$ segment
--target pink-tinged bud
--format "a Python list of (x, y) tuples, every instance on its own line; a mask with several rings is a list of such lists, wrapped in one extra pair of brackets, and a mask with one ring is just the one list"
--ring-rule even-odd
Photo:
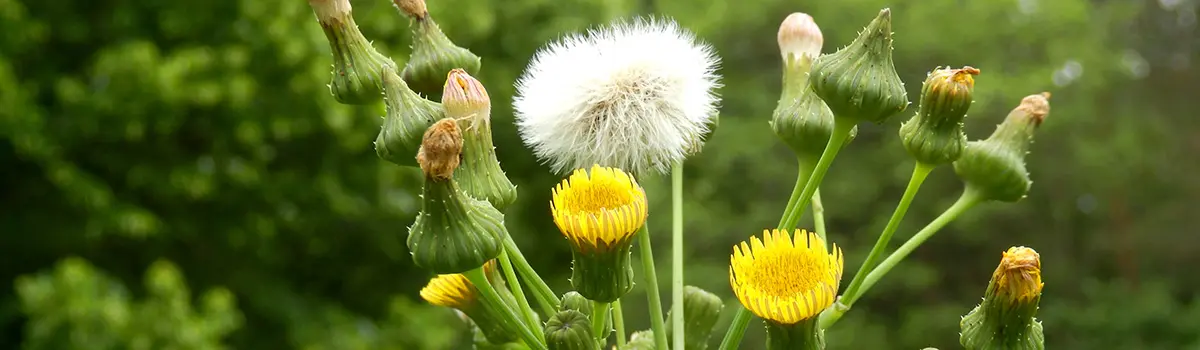
[(442, 101), (447, 117), (459, 119), (471, 117), (480, 118), (486, 123), (489, 119), (491, 105), (489, 95), (481, 83), (462, 69), (453, 69), (449, 73), (443, 89)]
[(823, 36), (820, 29), (810, 15), (799, 12), (788, 15), (780, 26), (778, 33), (778, 43), (782, 57), (784, 61), (795, 61), (807, 57), (810, 62), (820, 55), (823, 44)]
[(515, 187), (507, 177), (501, 167), (495, 152), (490, 124), (490, 97), (480, 81), (473, 77), (465, 70), (456, 68), (449, 71), (442, 89), (442, 103), (446, 117), (457, 121), (462, 130), (464, 145), (462, 155), (462, 168), (453, 176), (462, 186), (463, 191), (475, 198), (485, 199), (502, 212), (515, 201), (517, 195)]

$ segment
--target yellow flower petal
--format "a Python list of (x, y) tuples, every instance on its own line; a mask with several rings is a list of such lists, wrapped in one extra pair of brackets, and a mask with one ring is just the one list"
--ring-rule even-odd
[(735, 247), (730, 261), (730, 282), (736, 296), (747, 309), (759, 317), (781, 324), (793, 324), (816, 316), (834, 302), (840, 281), (844, 263), (841, 251), (835, 244), (832, 252), (827, 250), (823, 241), (814, 234), (797, 229), (794, 236), (780, 230), (764, 231), (762, 240), (752, 236), (749, 244), (743, 242)]

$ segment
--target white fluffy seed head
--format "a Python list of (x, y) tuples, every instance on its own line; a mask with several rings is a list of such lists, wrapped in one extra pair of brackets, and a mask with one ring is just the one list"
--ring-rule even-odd
[(719, 62), (711, 47), (698, 41), (693, 35), (669, 19), (640, 18), (632, 21), (621, 21), (552, 43), (537, 52), (517, 84), (514, 108), (521, 137), (537, 156), (559, 173), (596, 164), (620, 168), (638, 174), (651, 170), (666, 173), (672, 164), (699, 150), (705, 135), (716, 120), (719, 98), (714, 91), (720, 84), (715, 71)]

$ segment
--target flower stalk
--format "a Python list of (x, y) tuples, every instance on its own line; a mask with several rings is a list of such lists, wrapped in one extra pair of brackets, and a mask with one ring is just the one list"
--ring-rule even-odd
[(683, 203), (682, 198), (683, 166), (682, 162), (677, 162), (672, 169), (672, 271), (672, 308), (673, 312), (671, 321), (672, 327), (676, 331), (673, 335), (673, 349), (683, 349), (686, 341), (684, 322), (685, 317), (684, 298), (683, 233)]

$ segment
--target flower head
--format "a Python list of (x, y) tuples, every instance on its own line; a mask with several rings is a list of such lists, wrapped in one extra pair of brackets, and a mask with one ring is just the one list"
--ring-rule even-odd
[(572, 284), (581, 296), (593, 301), (608, 302), (615, 301), (631, 289), (633, 273), (629, 259), (633, 234), (645, 224), (648, 212), (645, 192), (630, 175), (618, 169), (593, 165), (590, 173), (583, 169), (577, 170), (553, 190), (551, 208), (554, 221), (569, 242), (572, 250)]
[(647, 199), (644, 191), (632, 176), (616, 168), (607, 168), (594, 165), (590, 173), (584, 169), (578, 169), (553, 190), (551, 207), (554, 221), (564, 235), (576, 245), (586, 249), (603, 249), (628, 240), (645, 222), (648, 215)]
[(1026, 302), (1040, 296), (1044, 284), (1041, 278), (1040, 255), (1031, 248), (1023, 247), (1012, 247), (1002, 254), (1002, 259), (992, 277), (994, 292), (998, 296), (1006, 298), (1012, 302)]
[(803, 230), (796, 230), (793, 236), (782, 230), (764, 231), (762, 240), (756, 237), (735, 247), (731, 257), (730, 280), (733, 289), (740, 302), (755, 315), (778, 324), (794, 324), (815, 317), (834, 302), (843, 270), (843, 257), (840, 249), (835, 244), (831, 252), (827, 250), (821, 238)]
[(517, 84), (514, 108), (521, 136), (534, 153), (557, 172), (598, 164), (617, 167), (639, 173), (650, 170), (665, 172), (670, 166), (697, 150), (716, 119), (718, 98), (713, 90), (720, 85), (715, 71), (718, 60), (710, 46), (696, 41), (693, 35), (671, 20), (640, 19), (630, 22), (620, 22), (552, 43), (538, 52)]
[(967, 144), (967, 137), (963, 131), (965, 115), (973, 102), (972, 98), (976, 75), (980, 74), (980, 69), (967, 66), (960, 69), (938, 68), (929, 73), (923, 85), (919, 108), (912, 118), (902, 124), (899, 133), (904, 147), (918, 162), (931, 165), (938, 165), (952, 162), (960, 158)]
[(805, 13), (797, 12), (791, 14), (785, 18), (780, 27), (777, 36), (778, 43), (782, 57), (786, 61), (799, 60), (806, 57), (810, 62), (820, 55), (823, 44), (823, 36), (819, 28), (811, 16)]

